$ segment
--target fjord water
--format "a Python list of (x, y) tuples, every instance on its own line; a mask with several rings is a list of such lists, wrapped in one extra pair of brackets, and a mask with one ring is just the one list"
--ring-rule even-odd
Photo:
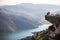
[(47, 29), (50, 24), (46, 24), (38, 26), (38, 28), (26, 30), (19, 31), (14, 33), (3, 33), (3, 36), (0, 37), (2, 39), (3, 37), (3, 40), (17, 40), (28, 36), (32, 36), (33, 35), (32, 32), (36, 32), (41, 31)]

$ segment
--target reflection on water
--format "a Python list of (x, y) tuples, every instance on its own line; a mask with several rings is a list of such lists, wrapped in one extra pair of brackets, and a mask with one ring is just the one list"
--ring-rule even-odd
[(32, 36), (32, 32), (35, 32), (44, 30), (48, 28), (49, 24), (45, 24), (43, 25), (38, 27), (38, 28), (26, 30), (13, 33), (2, 33), (4, 34), (0, 36), (1, 40), (2, 40), (3, 37), (3, 40), (15, 40), (23, 38), (28, 36)]

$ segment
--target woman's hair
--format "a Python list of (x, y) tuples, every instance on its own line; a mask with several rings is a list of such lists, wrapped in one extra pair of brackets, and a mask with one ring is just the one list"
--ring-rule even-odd
[(46, 14), (49, 15), (51, 13), (49, 12)]

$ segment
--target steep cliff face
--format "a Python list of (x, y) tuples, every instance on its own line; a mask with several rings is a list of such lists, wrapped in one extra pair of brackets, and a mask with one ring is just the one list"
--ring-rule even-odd
[(3, 32), (15, 32), (16, 28), (15, 25), (8, 15), (4, 13), (2, 9), (0, 9), (0, 33)]
[(50, 14), (48, 15), (47, 16), (46, 14), (45, 19), (51, 23), (52, 23), (52, 24), (55, 29), (56, 30), (60, 31), (59, 29), (60, 27), (60, 14), (53, 14), (55, 15)]
[(37, 33), (32, 36), (33, 39), (36, 40), (60, 40), (60, 14), (50, 14), (50, 12), (48, 12), (46, 16), (45, 14), (45, 19), (51, 23), (52, 23), (51, 27), (50, 25), (49, 28), (43, 31)]
[[(50, 38), (50, 40), (60, 40), (60, 36), (59, 35), (60, 35), (60, 14), (49, 14), (45, 16), (45, 19), (51, 23), (52, 23), (52, 26), (49, 27), (48, 30), (49, 30), (50, 34), (47, 35), (51, 36), (53, 39)], [(51, 30), (54, 29), (54, 31)], [(53, 28), (51, 29), (51, 28)], [(49, 29), (50, 29), (50, 30)]]

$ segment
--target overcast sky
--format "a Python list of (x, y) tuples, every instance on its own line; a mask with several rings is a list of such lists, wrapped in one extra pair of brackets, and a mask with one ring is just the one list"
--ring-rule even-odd
[(60, 0), (0, 0), (0, 6), (3, 5), (14, 5), (22, 3), (28, 3), (39, 4), (51, 4), (56, 5), (60, 5)]

